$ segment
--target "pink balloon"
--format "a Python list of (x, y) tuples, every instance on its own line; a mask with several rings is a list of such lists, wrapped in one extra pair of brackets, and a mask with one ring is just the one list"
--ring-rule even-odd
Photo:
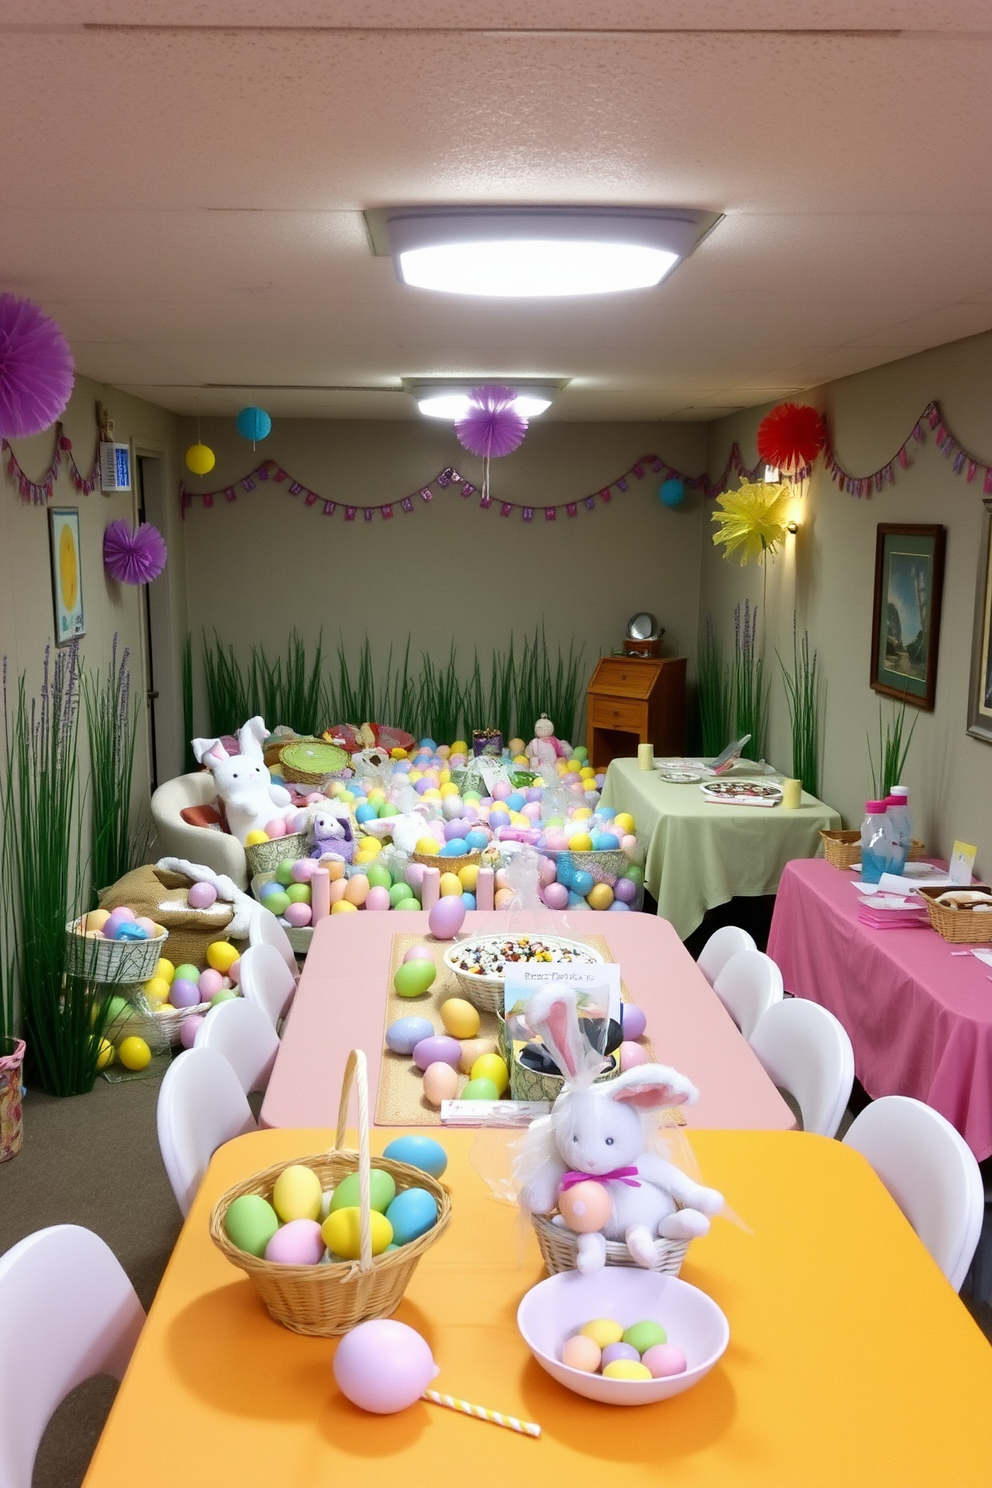
[(404, 1324), (391, 1319), (381, 1319), (363, 1322), (343, 1336), (337, 1347), (333, 1362), (334, 1377), (343, 1394), (353, 1403), (366, 1411), (388, 1414), (403, 1410), (415, 1402), (439, 1372), (427, 1343), (416, 1331)]

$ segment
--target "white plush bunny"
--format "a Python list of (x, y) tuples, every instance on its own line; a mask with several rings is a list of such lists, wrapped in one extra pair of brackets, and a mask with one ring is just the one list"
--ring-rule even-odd
[(255, 717), (242, 726), (238, 736), (241, 754), (230, 755), (220, 739), (193, 739), (192, 746), (196, 759), (212, 770), (219, 797), (223, 800), (229, 831), (243, 843), (250, 831), (263, 830), (272, 817), (284, 815), (292, 799), (283, 787), (273, 785), (263, 757), (262, 745), (267, 735), (263, 718)]
[(407, 813), (376, 819), (363, 823), (362, 831), (381, 840), (390, 837), (397, 848), (406, 855), (413, 855), (418, 841), (426, 836), (433, 836), (432, 825), (428, 823), (428, 808), (425, 806)]
[(707, 1233), (711, 1217), (723, 1208), (722, 1194), (693, 1182), (683, 1171), (648, 1149), (644, 1114), (659, 1108), (696, 1100), (698, 1093), (689, 1081), (674, 1070), (657, 1064), (640, 1065), (609, 1081), (593, 1084), (604, 1062), (581, 1033), (572, 988), (541, 987), (527, 1002), (527, 1026), (538, 1033), (566, 1080), (550, 1114), (532, 1123), (515, 1166), (521, 1205), (532, 1213), (546, 1215), (555, 1210), (562, 1189), (589, 1178), (604, 1185), (613, 1209), (603, 1230), (580, 1235), (576, 1263), (580, 1272), (592, 1272), (605, 1265), (607, 1240), (624, 1241), (635, 1263), (649, 1269), (657, 1264), (654, 1239), (688, 1240)]

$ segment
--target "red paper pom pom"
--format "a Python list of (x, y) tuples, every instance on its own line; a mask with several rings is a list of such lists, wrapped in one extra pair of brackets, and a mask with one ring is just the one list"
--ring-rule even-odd
[(784, 403), (771, 411), (760, 423), (757, 433), (757, 446), (759, 455), (766, 463), (786, 472), (794, 472), (810, 464), (824, 445), (826, 436), (825, 426), (821, 416), (813, 407)]

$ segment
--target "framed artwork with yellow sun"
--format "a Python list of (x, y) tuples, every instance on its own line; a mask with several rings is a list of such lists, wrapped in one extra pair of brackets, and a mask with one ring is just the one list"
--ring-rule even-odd
[(64, 644), (84, 634), (84, 619), (81, 580), (79, 510), (72, 508), (49, 508), (49, 516), (56, 645)]

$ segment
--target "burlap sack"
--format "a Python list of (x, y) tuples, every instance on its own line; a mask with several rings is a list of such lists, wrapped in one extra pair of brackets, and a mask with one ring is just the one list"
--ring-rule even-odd
[[(146, 915), (169, 931), (164, 953), (174, 965), (187, 963), (203, 968), (207, 966), (206, 951), (211, 942), (228, 938), (225, 932), (234, 916), (234, 909), (230, 904), (218, 901), (207, 909), (194, 909), (189, 906), (187, 896), (193, 881), (181, 874), (167, 872), (150, 865), (144, 865), (127, 874), (100, 894), (100, 906), (109, 910), (126, 905), (138, 915)], [(246, 948), (247, 942), (234, 940), (233, 944), (240, 950)]]

